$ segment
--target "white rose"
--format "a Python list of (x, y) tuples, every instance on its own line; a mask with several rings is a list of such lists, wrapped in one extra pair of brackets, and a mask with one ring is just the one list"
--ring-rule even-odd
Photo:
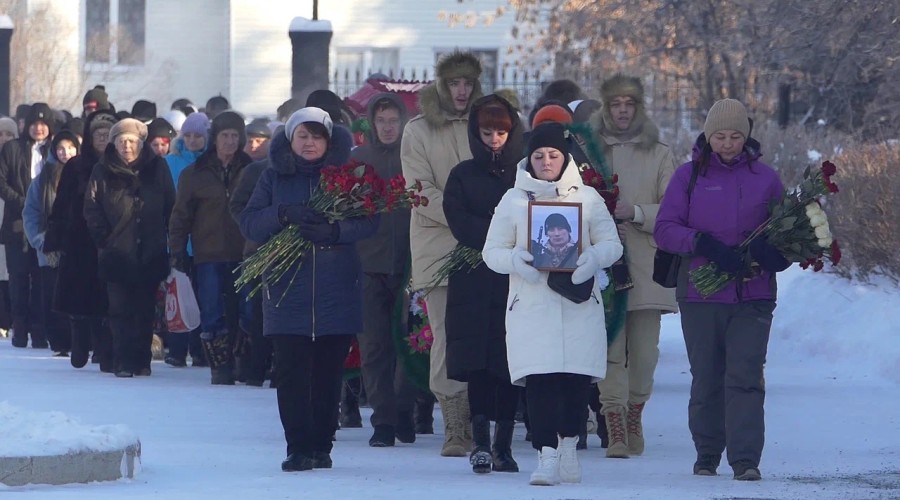
[(818, 241), (818, 245), (823, 248), (829, 248), (833, 242), (833, 238), (831, 236), (827, 236), (829, 237), (819, 239)]
[(824, 214), (814, 214), (809, 217), (810, 223), (814, 228), (822, 226), (827, 224), (827, 219)]
[(822, 212), (821, 208), (817, 202), (813, 202), (806, 205), (805, 209), (807, 216), (811, 217), (816, 214)]
[(826, 225), (822, 225), (815, 228), (815, 236), (821, 240), (827, 238), (831, 238), (830, 228)]

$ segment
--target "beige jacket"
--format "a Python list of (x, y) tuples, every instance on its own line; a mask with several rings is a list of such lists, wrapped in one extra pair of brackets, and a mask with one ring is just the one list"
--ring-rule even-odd
[(618, 184), (620, 191), (620, 200), (636, 205), (636, 221), (624, 223), (625, 233), (624, 244), (627, 264), (635, 286), (628, 292), (628, 311), (653, 309), (668, 312), (677, 312), (674, 289), (666, 289), (653, 282), (652, 275), (656, 244), (653, 233), (660, 203), (676, 166), (669, 147), (658, 140), (658, 128), (644, 115), (639, 115), (634, 119), (643, 121), (638, 134), (630, 138), (623, 138), (611, 133), (602, 119), (602, 110), (592, 116), (591, 123), (597, 141), (614, 173), (618, 175)]
[[(451, 251), (457, 243), (448, 226), (443, 210), (443, 192), (451, 169), (461, 162), (472, 158), (468, 140), (468, 110), (460, 114), (448, 112), (441, 108), (437, 91), (433, 83), (420, 91), (420, 108), (423, 113), (411, 119), (404, 129), (401, 145), (402, 172), (408, 185), (420, 180), (423, 187), (422, 195), (428, 198), (428, 205), (412, 208), (410, 227), (410, 240), (412, 260), (412, 280), (414, 288), (421, 288), (431, 283), (440, 264), (432, 265)], [(472, 101), (479, 96), (473, 95)]]

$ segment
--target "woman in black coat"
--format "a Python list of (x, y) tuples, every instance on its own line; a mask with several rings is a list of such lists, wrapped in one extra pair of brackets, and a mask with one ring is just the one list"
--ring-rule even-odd
[[(447, 337), (447, 369), (449, 378), (468, 382), (468, 398), (471, 411), (474, 448), (469, 460), (475, 472), (519, 472), (511, 453), (511, 444), (516, 407), (519, 397), (518, 389), (511, 384), (507, 361), (505, 316), (509, 276), (496, 273), (483, 264), (470, 271), (464, 270), (454, 273), (449, 279), (446, 321)], [(523, 128), (516, 112), (508, 102), (496, 95), (488, 95), (475, 102), (471, 110), (468, 121), (469, 143), (473, 158), (459, 164), (451, 171), (444, 191), (443, 208), (450, 230), (460, 245), (480, 251), (483, 247), (494, 210), (504, 194), (514, 185), (517, 163), (524, 155)], [(490, 420), (496, 420), (492, 457), (490, 437)]]
[(84, 201), (91, 172), (100, 159), (109, 141), (110, 129), (117, 119), (110, 111), (101, 110), (90, 114), (85, 123), (81, 153), (71, 160), (60, 176), (56, 198), (49, 216), (44, 245), (44, 251), (61, 253), (52, 309), (69, 316), (72, 335), (72, 343), (70, 359), (72, 366), (80, 369), (87, 363), (89, 351), (93, 348), (95, 360), (99, 362), (101, 372), (113, 372), (112, 338), (105, 318), (107, 311), (107, 293), (105, 283), (98, 278), (97, 249), (90, 235), (83, 212)]
[(100, 279), (106, 282), (109, 303), (108, 316), (113, 338), (115, 373), (116, 377), (150, 376), (151, 349), (156, 289), (169, 272), (169, 262), (167, 248), (167, 228), (175, 197), (175, 188), (167, 163), (143, 145), (147, 135), (146, 125), (134, 119), (124, 119), (113, 126), (110, 132), (110, 144), (91, 174), (84, 202), (84, 214), (90, 234), (98, 249), (98, 268)]

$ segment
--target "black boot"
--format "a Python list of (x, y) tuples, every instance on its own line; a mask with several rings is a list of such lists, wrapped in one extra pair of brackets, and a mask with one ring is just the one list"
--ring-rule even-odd
[(515, 421), (498, 421), (495, 425), (495, 432), (492, 450), (493, 458), (493, 470), (497, 472), (519, 472), (518, 463), (514, 460), (511, 449)]
[(395, 434), (398, 441), (402, 443), (414, 443), (416, 439), (415, 423), (414, 422), (413, 412), (407, 411), (398, 412), (397, 423), (395, 430)]
[(234, 362), (231, 344), (228, 334), (215, 335), (204, 332), (201, 337), (201, 339), (209, 365), (211, 369), (211, 385), (234, 385), (235, 381), (233, 363)]
[(394, 427), (387, 425), (375, 425), (373, 434), (368, 443), (370, 447), (391, 447), (395, 445), (395, 434), (396, 432)]
[(313, 469), (315, 461), (313, 457), (305, 454), (297, 453), (291, 453), (282, 463), (282, 470), (286, 472), (293, 472), (311, 470)]
[(608, 448), (609, 444), (608, 428), (607, 428), (605, 415), (601, 412), (597, 412), (597, 434), (601, 441), (601, 448), (605, 449)]
[(490, 421), (486, 415), (473, 415), (471, 424), (474, 449), (471, 453), (469, 459), (472, 466), (473, 472), (481, 474), (491, 472), (492, 460), (490, 440)]
[(434, 419), (433, 417), (435, 401), (433, 396), (429, 394), (417, 397), (415, 408), (415, 433), (429, 435), (434, 433), (433, 423)]
[(357, 396), (358, 390), (354, 390), (353, 385), (358, 388), (360, 379), (357, 377), (346, 382), (342, 386), (342, 396), (340, 410), (340, 424), (341, 428), (362, 428), (362, 423)]
[(71, 348), (70, 363), (75, 368), (81, 368), (85, 366), (89, 360), (91, 343), (90, 340), (91, 329), (90, 320), (72, 317), (71, 322)]
[(582, 450), (587, 449), (587, 414), (589, 410), (586, 409), (583, 416), (584, 417), (581, 421), (578, 437), (580, 438), (576, 444), (576, 450)]

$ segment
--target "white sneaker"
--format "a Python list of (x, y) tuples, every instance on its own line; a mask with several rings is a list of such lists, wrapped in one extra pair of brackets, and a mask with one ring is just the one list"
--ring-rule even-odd
[(580, 483), (582, 479), (582, 468), (578, 460), (576, 448), (580, 437), (576, 436), (567, 438), (560, 437), (558, 447), (558, 463), (559, 465), (558, 472), (561, 482), (566, 483)]
[(544, 446), (538, 453), (538, 468), (531, 474), (530, 485), (538, 485), (547, 486), (556, 485), (560, 483), (559, 470), (559, 458), (556, 449)]

